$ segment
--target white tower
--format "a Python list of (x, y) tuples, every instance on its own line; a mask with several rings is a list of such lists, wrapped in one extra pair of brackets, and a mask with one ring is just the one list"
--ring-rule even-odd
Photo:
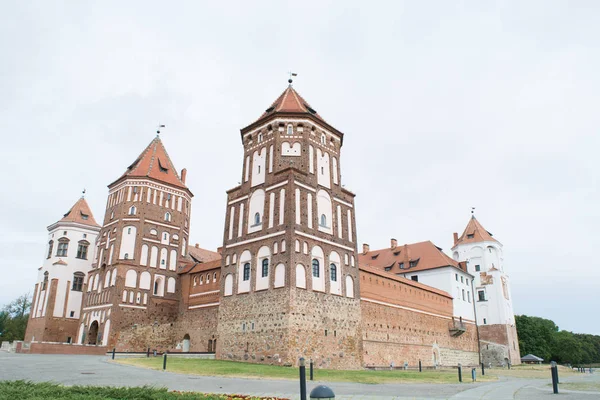
[(481, 350), (482, 362), (493, 365), (516, 364), (520, 364), (520, 354), (510, 291), (509, 279), (504, 270), (504, 265), (502, 244), (493, 237), (491, 233), (485, 230), (473, 214), (461, 237), (454, 233), (453, 258), (457, 261), (467, 261), (467, 271), (474, 276), (473, 285), (473, 290), (475, 302), (476, 320), (478, 326)]
[(85, 199), (81, 197), (61, 219), (48, 227), (48, 240), (43, 264), (38, 270), (38, 277), (34, 292), (29, 320), (25, 337), (25, 341), (75, 342), (80, 314), (83, 294), (84, 284), (93, 262), (96, 239), (100, 230)]

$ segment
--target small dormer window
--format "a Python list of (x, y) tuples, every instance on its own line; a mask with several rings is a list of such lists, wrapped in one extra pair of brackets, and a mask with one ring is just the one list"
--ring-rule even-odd
[(168, 168), (165, 167), (160, 158), (158, 158), (159, 170), (162, 172), (166, 173), (168, 172)]
[(293, 127), (290, 123), (287, 127), (287, 133), (288, 135), (292, 135), (293, 133)]
[(474, 234), (467, 234), (467, 238), (469, 239), (473, 239), (474, 238)]
[(88, 220), (89, 216), (87, 214), (81, 213), (81, 218), (84, 220)]

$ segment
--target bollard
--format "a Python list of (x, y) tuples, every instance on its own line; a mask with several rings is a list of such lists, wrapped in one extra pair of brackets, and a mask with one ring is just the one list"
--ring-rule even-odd
[(112, 356), (112, 360), (116, 359), (115, 358), (115, 353), (116, 349), (114, 348), (113, 347)]
[(458, 374), (459, 382), (463, 383), (462, 382), (462, 368), (461, 364), (458, 364)]
[(310, 365), (309, 363), (310, 368), (309, 373), (310, 371), (310, 380), (313, 381), (313, 376), (314, 378), (313, 371), (313, 361), (314, 360), (310, 359)]
[(306, 377), (305, 364), (305, 360), (302, 356), (299, 360), (299, 368), (300, 390), (300, 400), (307, 400), (306, 397)]
[(481, 363), (482, 375), (483, 377), (485, 374), (485, 366), (483, 362)]
[(419, 372), (422, 372), (422, 363), (420, 359), (419, 362)]
[(328, 387), (323, 385), (319, 385), (312, 390), (310, 394), (310, 399), (329, 400), (335, 399), (335, 395), (333, 391)]
[(147, 356), (149, 359), (150, 355), (150, 348), (147, 348)]
[(557, 366), (556, 362), (552, 361), (551, 364), (551, 372), (552, 380), (553, 392), (554, 394), (558, 394), (558, 381)]
[(163, 371), (166, 370), (167, 362), (167, 353), (165, 352), (163, 356)]
[(472, 381), (475, 382), (476, 380), (476, 368), (472, 368)]

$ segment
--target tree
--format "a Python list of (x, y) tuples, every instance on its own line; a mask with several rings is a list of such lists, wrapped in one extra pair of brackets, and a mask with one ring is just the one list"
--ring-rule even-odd
[(31, 302), (29, 293), (20, 296), (12, 302), (8, 304), (0, 314), (0, 339), (4, 341), (23, 340), (24, 338), (29, 317), (29, 313)]

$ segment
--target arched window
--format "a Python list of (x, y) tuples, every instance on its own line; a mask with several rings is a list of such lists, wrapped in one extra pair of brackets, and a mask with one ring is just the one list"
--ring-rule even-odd
[(217, 275), (216, 271), (213, 275), (213, 282), (216, 282), (217, 278)]
[(262, 260), (262, 277), (266, 277), (268, 276), (269, 262), (268, 258), (266, 258)]
[(129, 259), (129, 257), (128, 253), (125, 253), (124, 255), (124, 259), (127, 260)]
[(49, 272), (47, 271), (45, 272), (44, 273), (44, 277), (42, 285), (42, 290), (46, 290), (48, 282), (48, 280)]
[(325, 145), (326, 143), (326, 136), (327, 135), (323, 134), (321, 136), (321, 144)]
[(204, 282), (204, 276), (202, 275), (200, 275), (200, 284), (201, 286)]
[(259, 225), (261, 223), (260, 218), (260, 213), (256, 212), (254, 216), (254, 225)]
[(250, 263), (245, 263), (243, 269), (243, 281), (249, 281), (250, 277)]
[(259, 143), (263, 141), (263, 134), (261, 133), (259, 133), (257, 139), (257, 140)]
[(320, 226), (325, 227), (327, 227), (327, 218), (325, 214), (322, 214), (320, 218)]
[(337, 282), (337, 267), (336, 265), (332, 263), (330, 266), (330, 280), (334, 282)]
[(198, 277), (196, 276), (194, 276), (193, 281), (193, 286), (197, 286), (198, 284)]
[(171, 220), (171, 214), (168, 212), (166, 212), (164, 216), (164, 220), (168, 222), (172, 221)]
[(156, 295), (158, 294), (159, 286), (160, 283), (159, 280), (156, 280), (154, 284), (154, 289), (153, 294)]
[(319, 262), (317, 259), (313, 259), (312, 262), (312, 271), (313, 277), (317, 277), (317, 279), (320, 275), (319, 268)]
[(287, 127), (287, 133), (288, 135), (292, 135), (293, 133), (293, 127), (290, 123)]
[(57, 252), (56, 256), (61, 257), (61, 256), (66, 257), (67, 255), (69, 239), (65, 238), (62, 238), (58, 240), (58, 245)]
[(135, 215), (136, 211), (136, 207), (135, 206), (131, 206), (133, 207), (130, 207), (129, 211), (129, 215)]
[(47, 258), (49, 259), (51, 256), (51, 255), (53, 248), (53, 243), (54, 243), (51, 239), (48, 244), (49, 245), (48, 250)]

